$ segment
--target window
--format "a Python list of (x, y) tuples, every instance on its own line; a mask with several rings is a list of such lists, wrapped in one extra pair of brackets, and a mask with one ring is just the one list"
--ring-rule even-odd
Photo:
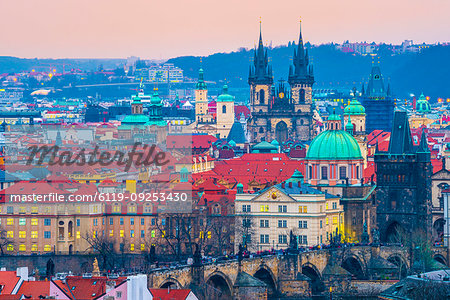
[(37, 214), (38, 212), (38, 207), (32, 207), (31, 210), (32, 215), (33, 214)]
[(281, 244), (287, 244), (287, 235), (279, 235), (278, 238), (278, 243)]
[(265, 93), (263, 89), (262, 88), (259, 92), (259, 96), (260, 104), (264, 104), (265, 102)]
[(268, 212), (269, 210), (269, 205), (260, 205), (260, 211), (263, 212)]
[(7, 231), (7, 238), (13, 238), (14, 236), (14, 232), (12, 231)]
[(19, 247), (19, 251), (26, 251), (26, 245), (24, 244), (20, 244)]
[(226, 114), (227, 112), (227, 110), (226, 105), (223, 105), (222, 108), (222, 113)]
[(307, 226), (307, 221), (301, 221), (300, 219), (299, 224), (299, 228), (305, 228), (306, 230)]
[(322, 177), (320, 178), (325, 179), (329, 178), (328, 177), (327, 170), (328, 172), (328, 167), (324, 166), (322, 166), (321, 169), (321, 173)]
[(111, 218), (109, 220), (109, 225), (113, 225), (114, 224), (114, 220), (115, 219)]
[(313, 177), (312, 166), (309, 166), (308, 170), (309, 168), (309, 178), (312, 179)]
[(110, 229), (112, 230), (109, 230), (109, 236), (112, 237), (114, 236), (114, 230)]
[(337, 209), (337, 202), (333, 202), (332, 204), (332, 208), (335, 209)]
[(37, 219), (33, 218), (35, 219), (31, 219), (31, 225), (33, 226), (37, 226), (38, 224), (38, 219)]
[(326, 210), (328, 210), (329, 209), (329, 205), (327, 201), (326, 206)]
[(51, 224), (51, 219), (47, 218), (45, 219), (44, 220), (44, 226), (50, 226)]
[(8, 206), (7, 209), (7, 214), (13, 214), (14, 212), (14, 207), (10, 206)]
[(79, 239), (81, 238), (81, 232), (80, 231), (76, 231), (76, 238)]
[(120, 218), (120, 225), (124, 225), (124, 219), (122, 218)]
[(260, 227), (263, 228), (269, 228), (269, 220), (260, 220)]
[(299, 206), (299, 213), (307, 213), (307, 206)]
[(132, 237), (133, 239), (134, 235), (134, 230), (130, 230), (130, 237)]
[(14, 219), (10, 218), (8, 218), (7, 221), (7, 225), (13, 225), (14, 223)]
[(208, 231), (207, 234), (207, 238), (210, 239), (211, 239), (212, 236), (211, 231)]
[(38, 231), (31, 231), (31, 238), (33, 239), (37, 239), (38, 237)]
[(96, 226), (98, 225), (98, 219), (93, 219), (93, 225)]
[(105, 218), (102, 218), (102, 225), (105, 225)]
[(347, 176), (346, 168), (345, 166), (341, 166), (340, 168), (339, 166), (339, 178), (341, 179), (345, 179)]
[(26, 231), (19, 231), (19, 238), (26, 238)]
[(130, 218), (130, 225), (134, 225), (134, 218)]
[(356, 166), (356, 177), (358, 180), (360, 176), (359, 175), (360, 171), (359, 173), (359, 166)]
[(155, 230), (151, 230), (151, 237), (154, 238), (155, 236)]
[(263, 244), (269, 244), (269, 235), (267, 234), (263, 234), (261, 235), (260, 236), (260, 243)]
[(145, 219), (143, 218), (141, 218), (141, 225), (145, 225)]
[(19, 210), (20, 215), (21, 214), (25, 214), (26, 212), (26, 208), (24, 207), (20, 207)]
[(48, 252), (51, 251), (51, 246), (49, 245), (44, 245), (44, 251)]
[(119, 235), (120, 237), (124, 237), (124, 230), (120, 230)]
[(328, 217), (326, 219), (326, 225), (328, 225), (329, 224)]
[(278, 227), (281, 228), (287, 228), (287, 220), (278, 220)]
[(164, 226), (166, 225), (166, 221), (165, 218), (162, 218), (161, 221), (161, 225)]
[(279, 205), (278, 208), (278, 212), (281, 212), (286, 213), (287, 211), (287, 206), (285, 205)]
[(7, 249), (7, 251), (14, 251), (14, 246), (12, 244), (8, 244)]
[(44, 238), (46, 239), (50, 239), (51, 237), (51, 232), (49, 231), (44, 231)]
[(201, 231), (199, 233), (199, 238), (202, 239), (204, 238), (204, 233), (205, 232)]
[(117, 291), (116, 294), (116, 298), (121, 298), (122, 296), (122, 292), (121, 291)]
[(80, 227), (81, 223), (81, 220), (80, 219), (76, 219), (76, 226), (79, 227)]
[(134, 244), (130, 244), (130, 251), (134, 251), (135, 249)]
[(307, 245), (308, 244), (307, 239), (307, 235), (300, 235), (299, 234), (298, 239), (299, 244)]
[(142, 251), (146, 250), (145, 249), (145, 244), (142, 244), (141, 242), (140, 249)]
[(38, 249), (37, 244), (32, 244), (31, 249), (31, 251), (38, 251)]
[(320, 228), (321, 230), (323, 226), (323, 222), (321, 219), (320, 221), (320, 225), (319, 223)]
[(251, 205), (242, 205), (242, 211), (245, 212), (251, 212)]
[(140, 238), (141, 236), (141, 238), (145, 238), (145, 231), (143, 230), (141, 230)]
[(153, 218), (151, 220), (151, 225), (154, 225), (152, 226), (156, 225), (156, 220), (157, 219)]
[(98, 206), (93, 206), (93, 213), (98, 213)]
[(333, 224), (337, 224), (338, 223), (338, 219), (337, 216), (333, 216)]
[(113, 206), (113, 212), (115, 213), (119, 213), (120, 211), (120, 205), (117, 204)]
[(246, 228), (250, 228), (251, 226), (251, 219), (247, 218), (245, 218), (241, 221), (243, 221), (243, 227)]

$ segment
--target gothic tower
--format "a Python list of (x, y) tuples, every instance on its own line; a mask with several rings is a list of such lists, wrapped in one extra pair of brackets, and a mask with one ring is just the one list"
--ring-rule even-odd
[(261, 21), (260, 23), (260, 31), (258, 47), (259, 48), (255, 49), (253, 65), (254, 66), (250, 65), (249, 70), (249, 75), (248, 82), (250, 86), (250, 107), (252, 113), (254, 111), (259, 112), (268, 112), (269, 103), (271, 98), (271, 89), (273, 81), (272, 69), (268, 62), (268, 56), (267, 49), (264, 49), (262, 37), (261, 26)]
[(388, 151), (384, 152), (378, 151), (378, 145), (374, 158), (376, 165), (377, 186), (376, 190), (377, 212), (377, 223), (382, 242), (403, 242), (399, 239), (411, 239), (413, 235), (422, 233), (431, 238), (432, 221), (431, 216), (431, 177), (432, 171), (431, 160), (426, 137), (423, 130), (419, 146), (413, 146), (407, 114), (403, 111), (396, 111), (394, 115), (393, 124)]
[(217, 99), (216, 105), (217, 109), (216, 111), (217, 119), (216, 123), (217, 127), (217, 132), (220, 138), (227, 138), (230, 130), (234, 122), (235, 117), (234, 102), (234, 98), (228, 92), (228, 86), (225, 84), (223, 88), (223, 92)]
[(297, 49), (294, 49), (293, 61), (293, 65), (290, 66), (289, 73), (288, 82), (291, 88), (291, 96), (295, 111), (301, 114), (296, 123), (297, 127), (295, 132), (298, 138), (302, 140), (308, 140), (312, 138), (313, 122), (312, 99), (312, 87), (314, 83), (313, 68), (309, 61), (308, 49), (304, 49), (301, 26), (301, 21), (300, 24), (300, 28), (299, 39)]

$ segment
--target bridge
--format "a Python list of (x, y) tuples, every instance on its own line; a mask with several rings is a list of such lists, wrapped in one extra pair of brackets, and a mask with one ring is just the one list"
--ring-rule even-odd
[[(169, 270), (155, 270), (149, 273), (149, 287), (158, 288), (192, 288), (201, 299), (240, 299), (247, 298), (250, 292), (254, 296), (250, 298), (279, 297), (310, 297), (314, 295), (318, 295), (330, 290), (337, 293), (348, 293), (353, 288), (352, 281), (383, 280), (393, 280), (401, 278), (413, 272), (411, 267), (413, 259), (408, 248), (397, 246), (356, 246), (347, 248), (327, 249), (303, 252), (298, 254), (272, 255), (243, 259), (240, 263), (236, 260), (200, 265), (185, 266)], [(434, 248), (434, 259), (442, 264), (447, 265), (447, 248)]]

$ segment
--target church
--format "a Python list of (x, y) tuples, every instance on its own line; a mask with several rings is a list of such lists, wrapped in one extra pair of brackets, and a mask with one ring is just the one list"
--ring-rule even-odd
[(314, 128), (312, 101), (312, 87), (314, 83), (313, 69), (309, 61), (308, 50), (304, 48), (302, 34), (300, 27), (299, 41), (296, 49), (294, 49), (293, 62), (289, 69), (288, 86), (281, 80), (275, 88), (273, 81), (272, 67), (269, 63), (268, 57), (268, 53), (263, 44), (261, 27), (258, 46), (255, 50), (253, 63), (249, 69), (248, 83), (250, 86), (250, 101), (249, 101), (251, 116), (248, 120), (247, 126), (251, 143), (255, 144), (264, 141), (270, 142), (275, 140), (282, 145), (288, 138), (300, 141), (310, 141), (314, 135)]

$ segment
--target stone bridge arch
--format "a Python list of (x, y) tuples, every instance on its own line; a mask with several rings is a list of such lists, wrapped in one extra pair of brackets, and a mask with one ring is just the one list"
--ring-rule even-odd
[(233, 291), (233, 283), (231, 279), (227, 275), (220, 271), (217, 270), (212, 273), (205, 279), (206, 287), (206, 293), (207, 299), (232, 299)]
[(314, 265), (308, 262), (304, 264), (303, 264), (301, 269), (301, 273), (311, 279), (311, 286), (312, 294), (315, 295), (319, 294), (325, 291), (325, 287), (324, 283), (322, 279), (322, 276), (318, 268)]
[(348, 272), (352, 274), (352, 276), (359, 280), (363, 280), (368, 279), (368, 267), (366, 262), (364, 259), (353, 253), (349, 253), (343, 257), (341, 264), (341, 267), (348, 271)]
[(407, 259), (400, 253), (394, 253), (387, 257), (387, 261), (397, 266), (398, 270), (398, 275), (399, 273), (400, 278), (404, 278), (408, 275), (409, 271), (409, 267)]
[(441, 264), (446, 265), (444, 266), (448, 266), (448, 263), (446, 258), (441, 254), (434, 254), (433, 259)]
[(271, 297), (275, 296), (278, 292), (278, 288), (277, 279), (272, 271), (269, 267), (264, 264), (262, 264), (259, 268), (252, 276), (266, 283), (268, 287), (268, 291), (269, 297)]
[(171, 288), (182, 289), (183, 287), (180, 282), (176, 279), (171, 277), (167, 277), (160, 285), (159, 288)]

